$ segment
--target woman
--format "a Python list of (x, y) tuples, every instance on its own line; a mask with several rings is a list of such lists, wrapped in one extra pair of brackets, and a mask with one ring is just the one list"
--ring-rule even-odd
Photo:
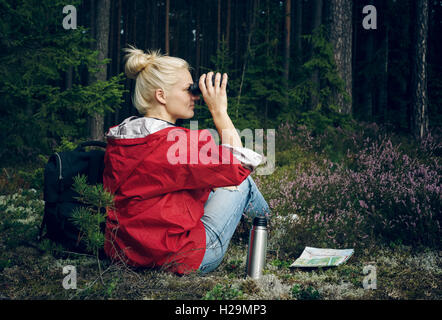
[(122, 260), (133, 266), (160, 267), (182, 274), (197, 270), (206, 273), (215, 269), (221, 262), (233, 234), (244, 212), (252, 216), (268, 214), (269, 208), (249, 174), (262, 162), (262, 156), (249, 149), (242, 148), (241, 140), (227, 112), (227, 97), (226, 93), (227, 75), (223, 74), (221, 86), (221, 74), (216, 74), (215, 83), (211, 83), (213, 73), (203, 74), (199, 80), (199, 86), (223, 143), (218, 146), (208, 130), (189, 130), (175, 125), (177, 119), (191, 119), (194, 115), (194, 102), (200, 98), (188, 90), (193, 83), (187, 62), (179, 58), (162, 55), (158, 52), (145, 52), (132, 47), (127, 49), (125, 69), (126, 75), (136, 81), (133, 102), (142, 117), (130, 117), (117, 126), (110, 128), (106, 135), (108, 143), (105, 156), (104, 187), (115, 195), (115, 209), (109, 210), (106, 227), (105, 252), (110, 258)]

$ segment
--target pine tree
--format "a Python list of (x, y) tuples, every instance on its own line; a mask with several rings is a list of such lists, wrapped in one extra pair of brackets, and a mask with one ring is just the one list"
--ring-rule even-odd
[[(342, 114), (339, 109), (337, 94), (343, 97), (345, 102), (349, 100), (344, 88), (344, 82), (339, 75), (333, 53), (333, 45), (326, 38), (326, 29), (323, 25), (311, 35), (304, 36), (304, 38), (312, 49), (312, 54), (310, 59), (303, 64), (298, 81), (294, 87), (290, 89), (291, 103), (290, 108), (285, 110), (279, 115), (278, 120), (301, 123), (306, 125), (315, 132), (323, 132), (327, 127), (346, 126), (351, 115)], [(311, 110), (310, 97), (313, 95), (318, 97), (318, 102), (315, 107)], [(318, 88), (316, 84), (312, 81), (312, 75), (317, 71), (319, 83), (322, 85)]]
[(100, 278), (101, 276), (101, 267), (99, 255), (104, 246), (105, 236), (103, 231), (108, 209), (114, 208), (114, 202), (113, 195), (105, 190), (102, 184), (94, 185), (92, 186), (87, 184), (87, 176), (81, 175), (74, 178), (73, 190), (80, 195), (76, 199), (85, 205), (77, 208), (76, 208), (72, 215), (72, 222), (80, 229), (80, 240), (86, 245), (86, 249), (93, 254), (97, 258), (97, 262), (100, 272)]
[(266, 1), (261, 6), (254, 9), (261, 14), (256, 14), (254, 26), (246, 59), (245, 69), (243, 70), (244, 78), (241, 87), (241, 99), (232, 99), (232, 107), (236, 111), (232, 119), (236, 120), (235, 124), (240, 128), (274, 127), (277, 116), (281, 111), (286, 103), (284, 79), (284, 65), (282, 57), (279, 53), (279, 49), (280, 43), (279, 39), (281, 30), (269, 27), (277, 25), (284, 19), (284, 7), (280, 6), (271, 10), (266, 10)]
[[(107, 81), (100, 81), (84, 86), (85, 80), (84, 73), (95, 72), (100, 63), (97, 58), (97, 53), (89, 48), (91, 39), (89, 30), (80, 25), (75, 29), (64, 30), (62, 22), (64, 16), (62, 12), (65, 2), (60, 0), (31, 0), (21, 1), (19, 5), (13, 0), (0, 1), (0, 12), (2, 19), (0, 26), (0, 44), (2, 48), (0, 55), (0, 90), (1, 94), (0, 105), (1, 122), (0, 130), (8, 139), (0, 139), (0, 160), (4, 163), (12, 163), (34, 159), (40, 153), (49, 154), (64, 136), (71, 140), (87, 138), (86, 117), (96, 112), (113, 111), (121, 103), (122, 89), (119, 78), (115, 77)], [(66, 74), (72, 70), (72, 81), (66, 86)], [(81, 1), (75, 0), (70, 3), (78, 9), (81, 5)]]

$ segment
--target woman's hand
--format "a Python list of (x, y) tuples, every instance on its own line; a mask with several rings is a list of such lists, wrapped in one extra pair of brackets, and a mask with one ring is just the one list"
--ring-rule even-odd
[(199, 83), (199, 87), (206, 103), (213, 117), (215, 116), (227, 114), (227, 96), (226, 91), (227, 81), (228, 77), (226, 73), (223, 74), (222, 83), (221, 82), (221, 74), (216, 72), (215, 81), (214, 85), (212, 82), (213, 72), (209, 72), (208, 74), (204, 74), (200, 76)]

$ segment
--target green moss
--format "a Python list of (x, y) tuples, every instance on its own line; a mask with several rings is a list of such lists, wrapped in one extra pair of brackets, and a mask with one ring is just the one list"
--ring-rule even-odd
[(318, 290), (311, 286), (305, 286), (307, 287), (297, 284), (296, 284), (292, 287), (291, 291), (292, 297), (297, 300), (317, 300), (321, 299), (321, 296)]
[(243, 296), (243, 292), (240, 290), (235, 288), (228, 284), (217, 284), (209, 291), (206, 294), (203, 298), (203, 300), (228, 300), (239, 299)]

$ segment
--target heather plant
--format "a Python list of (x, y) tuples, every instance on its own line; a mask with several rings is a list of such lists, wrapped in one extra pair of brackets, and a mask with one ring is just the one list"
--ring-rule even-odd
[[(334, 162), (329, 159), (327, 151), (320, 151), (325, 135), (313, 137), (306, 128), (298, 127), (296, 131), (289, 125), (282, 125), (281, 135), (289, 143), (301, 145), (302, 150), (315, 154), (309, 162), (293, 163), (282, 168), (271, 177), (257, 177), (256, 182), (262, 188), (274, 216), (272, 220), (273, 228), (271, 243), (275, 250), (299, 254), (305, 246), (332, 247), (369, 247), (376, 243), (398, 243), (418, 245), (440, 246), (441, 194), (440, 180), (441, 174), (441, 166), (439, 160), (435, 155), (439, 147), (435, 139), (428, 137), (417, 149), (427, 153), (420, 159), (414, 154), (407, 154), (401, 145), (393, 143), (393, 137), (372, 126), (359, 131), (347, 132), (338, 130), (344, 141), (340, 146), (348, 148), (343, 162)], [(278, 152), (285, 152), (284, 147), (280, 147)]]
[(442, 129), (437, 129), (437, 128), (430, 131), (427, 135), (423, 137), (415, 150), (415, 154), (423, 161), (427, 163), (430, 163), (442, 156)]
[(422, 163), (416, 158), (412, 158), (399, 150), (399, 146), (394, 146), (388, 137), (384, 137), (380, 143), (376, 142), (372, 143), (367, 139), (362, 151), (355, 155), (348, 155), (354, 158), (354, 171), (350, 171), (350, 176), (355, 182), (355, 192), (358, 196), (359, 203), (366, 220), (375, 234), (381, 235), (384, 239), (394, 241), (398, 240), (404, 243), (438, 246), (441, 232), (441, 202), (442, 198), (441, 181), (441, 166), (438, 158), (433, 158), (432, 162)]

